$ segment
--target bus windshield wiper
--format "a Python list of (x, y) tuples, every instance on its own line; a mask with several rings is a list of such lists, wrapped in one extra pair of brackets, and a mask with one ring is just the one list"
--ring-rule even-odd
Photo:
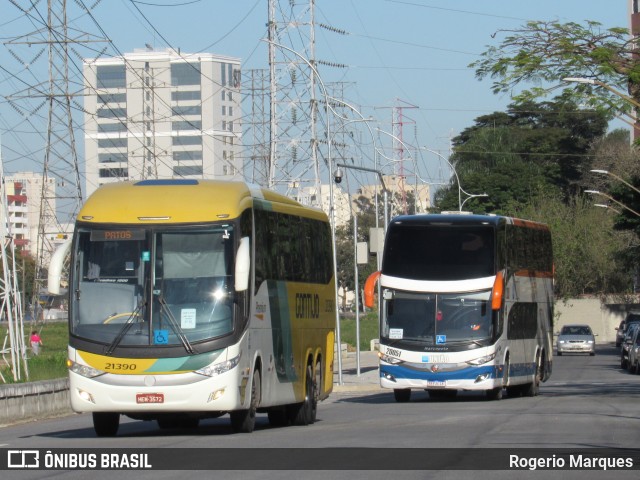
[(161, 306), (160, 311), (161, 314), (164, 313), (169, 322), (170, 325), (175, 334), (177, 335), (185, 349), (188, 353), (193, 354), (197, 353), (187, 338), (179, 324), (173, 315), (163, 295), (160, 295), (158, 300)]
[(146, 306), (147, 302), (146, 297), (142, 297), (140, 301), (136, 307), (131, 313), (119, 331), (117, 335), (108, 348), (105, 353), (107, 355), (112, 355), (117, 346), (119, 345), (124, 337), (128, 332), (131, 327), (134, 323), (134, 319), (142, 317), (139, 314), (144, 306)]

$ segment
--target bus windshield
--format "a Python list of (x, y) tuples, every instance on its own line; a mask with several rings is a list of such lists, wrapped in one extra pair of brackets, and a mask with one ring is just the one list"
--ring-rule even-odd
[(183, 345), (190, 351), (190, 344), (230, 334), (233, 330), (232, 308), (233, 294), (233, 227), (228, 223), (213, 226), (175, 229), (123, 228), (99, 229), (79, 227), (76, 236), (74, 263), (71, 274), (73, 293), (71, 297), (71, 334), (84, 339), (110, 345), (111, 349), (123, 345), (150, 346)]
[(389, 343), (406, 341), (419, 342), (425, 345), (444, 345), (454, 343), (473, 342), (490, 339), (493, 333), (492, 316), (490, 301), (491, 290), (468, 293), (441, 294), (427, 293), (410, 293), (386, 288), (383, 292), (383, 314), (381, 335), (383, 339), (388, 339)]
[(496, 274), (494, 228), (488, 225), (412, 224), (398, 223), (391, 224), (385, 244), (384, 258), (382, 268), (382, 273), (390, 276), (420, 280), (444, 281), (465, 280), (492, 276)]

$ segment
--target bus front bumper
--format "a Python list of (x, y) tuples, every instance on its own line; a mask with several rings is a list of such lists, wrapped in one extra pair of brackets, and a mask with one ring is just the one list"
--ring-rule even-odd
[(145, 376), (128, 376), (126, 384), (114, 385), (107, 376), (89, 378), (70, 372), (70, 401), (72, 409), (76, 412), (175, 412), (206, 411), (225, 412), (242, 408), (243, 402), (247, 397), (246, 379), (240, 380), (232, 371), (214, 378), (216, 379), (189, 373), (192, 381), (181, 384), (174, 382), (170, 385), (165, 381), (149, 386), (145, 384)]
[(474, 367), (470, 366), (456, 370), (436, 371), (410, 368), (399, 365), (388, 365), (380, 364), (380, 384), (382, 388), (397, 389), (405, 389), (409, 388), (431, 390), (443, 389), (468, 390), (482, 391), (492, 389), (502, 385), (502, 367), (497, 365), (491, 365)]

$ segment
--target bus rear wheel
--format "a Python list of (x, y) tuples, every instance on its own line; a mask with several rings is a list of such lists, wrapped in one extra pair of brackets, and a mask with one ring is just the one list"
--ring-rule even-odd
[(111, 437), (117, 434), (119, 427), (120, 413), (100, 412), (94, 412), (92, 415), (94, 428), (95, 432), (98, 437)]
[(251, 396), (249, 409), (230, 412), (231, 426), (235, 433), (252, 433), (255, 427), (256, 415), (257, 408), (260, 402), (261, 394), (260, 372), (256, 368), (254, 371), (251, 389)]
[(287, 410), (290, 420), (293, 425), (298, 425), (302, 426), (312, 424), (315, 420), (315, 408), (314, 404), (317, 398), (315, 382), (311, 365), (308, 365), (306, 370), (305, 387), (305, 397), (303, 402), (298, 404), (289, 405)]

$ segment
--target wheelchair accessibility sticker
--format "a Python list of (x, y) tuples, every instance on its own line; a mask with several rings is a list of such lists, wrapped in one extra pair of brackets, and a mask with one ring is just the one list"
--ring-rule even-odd
[(168, 330), (163, 329), (161, 330), (154, 330), (154, 343), (157, 344), (168, 344)]
[(446, 335), (436, 335), (436, 344), (446, 344)]

